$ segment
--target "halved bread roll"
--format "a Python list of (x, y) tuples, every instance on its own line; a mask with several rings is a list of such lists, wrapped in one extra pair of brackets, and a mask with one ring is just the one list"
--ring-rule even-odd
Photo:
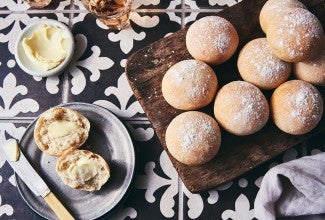
[(93, 191), (98, 190), (107, 182), (110, 177), (110, 170), (109, 166), (105, 160), (99, 155), (90, 151), (86, 150), (71, 149), (65, 152), (57, 161), (56, 170), (58, 174), (64, 183), (66, 185), (75, 189), (83, 190), (88, 191)]
[(42, 113), (36, 123), (34, 131), (34, 138), (36, 143), (40, 150), (51, 155), (58, 156), (62, 155), (65, 150), (78, 148), (85, 142), (88, 137), (90, 128), (90, 124), (88, 119), (75, 110), (67, 108), (61, 107), (54, 107)]

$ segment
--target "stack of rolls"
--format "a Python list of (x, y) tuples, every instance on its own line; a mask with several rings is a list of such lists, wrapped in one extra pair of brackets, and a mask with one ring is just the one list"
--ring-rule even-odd
[[(218, 90), (218, 82), (217, 75), (209, 65), (219, 65), (230, 59), (236, 51), (239, 43), (239, 36), (234, 26), (226, 19), (216, 16), (205, 17), (193, 23), (189, 28), (186, 35), (186, 46), (193, 59), (181, 61), (170, 68), (166, 73), (162, 81), (162, 93), (164, 98), (172, 107), (186, 111), (173, 119), (167, 128), (165, 136), (167, 149), (175, 159), (182, 163), (189, 165), (198, 165), (207, 163), (214, 158), (220, 148), (221, 140), (220, 125), (225, 131), (238, 136), (251, 135), (261, 130), (266, 124), (271, 116), (275, 125), (281, 130), (289, 134), (298, 135), (307, 133), (316, 127), (323, 115), (323, 100), (321, 94), (314, 85), (320, 86), (325, 85), (325, 42), (324, 33), (320, 22), (302, 3), (296, 0), (270, 0), (265, 3), (260, 13), (260, 25), (266, 36), (251, 40), (239, 52), (237, 63), (238, 70), (243, 81), (234, 81), (228, 83)], [(214, 99), (214, 118), (204, 113), (200, 109), (210, 104)], [(267, 90), (274, 93), (268, 101), (263, 92)], [(292, 70), (297, 79), (289, 80)]]
[(213, 101), (216, 95), (218, 84), (217, 75), (209, 65), (217, 65), (225, 62), (232, 57), (238, 47), (239, 39), (237, 32), (233, 25), (227, 20), (221, 17), (215, 16), (207, 16), (193, 23), (188, 30), (186, 37), (186, 45), (189, 52), (194, 59), (186, 60), (177, 63), (170, 68), (163, 77), (162, 84), (162, 92), (163, 96), (168, 103), (175, 108), (186, 111), (173, 119), (168, 127), (165, 135), (167, 148), (174, 158), (184, 164), (191, 165), (198, 165), (208, 163), (217, 153), (221, 144), (221, 135), (219, 125), (215, 119), (207, 114), (197, 110), (206, 106)]
[(321, 95), (314, 85), (321, 86), (325, 85), (325, 56), (324, 33), (320, 21), (300, 2), (296, 0), (269, 0), (264, 5), (260, 13), (260, 24), (262, 29), (265, 33), (267, 42), (273, 54), (284, 62), (289, 62), (292, 66), (294, 76), (298, 79), (288, 81), (276, 87), (270, 100), (271, 114), (274, 122), (279, 129), (287, 133), (295, 135), (299, 135), (307, 133), (316, 127), (321, 119), (323, 112), (323, 100)]

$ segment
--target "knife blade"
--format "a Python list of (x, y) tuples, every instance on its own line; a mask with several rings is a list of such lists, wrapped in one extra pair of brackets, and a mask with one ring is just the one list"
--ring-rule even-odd
[[(35, 195), (43, 197), (48, 204), (58, 217), (60, 219), (74, 219), (72, 216), (55, 196), (44, 181), (39, 175), (29, 162), (19, 147), (16, 140), (10, 139), (3, 144), (1, 148), (4, 155), (6, 159), (9, 164), (26, 185)], [(10, 147), (18, 147), (19, 153), (17, 160), (14, 160), (11, 154)], [(11, 151), (15, 153), (15, 150)]]

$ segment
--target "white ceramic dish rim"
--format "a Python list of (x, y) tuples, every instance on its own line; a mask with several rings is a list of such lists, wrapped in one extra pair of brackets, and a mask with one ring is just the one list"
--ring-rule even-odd
[[(29, 74), (33, 76), (46, 77), (51, 76), (58, 75), (64, 71), (64, 70), (69, 64), (72, 59), (74, 52), (74, 38), (72, 33), (68, 26), (56, 20), (50, 19), (43, 19), (26, 26), (21, 32), (18, 37), (15, 44), (15, 57), (16, 61), (22, 70)], [(50, 25), (57, 26), (65, 30), (68, 36), (70, 44), (67, 51), (68, 55), (62, 63), (56, 67), (48, 71), (34, 70), (30, 69), (24, 62), (21, 57), (21, 55), (18, 48), (23, 47), (21, 43), (24, 37), (26, 37), (31, 29), (35, 29), (37, 27), (42, 24), (46, 24)], [(23, 51), (23, 49), (20, 50)]]

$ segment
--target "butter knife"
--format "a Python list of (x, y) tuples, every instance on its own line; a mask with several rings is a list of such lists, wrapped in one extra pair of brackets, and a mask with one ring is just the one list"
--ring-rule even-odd
[(13, 139), (9, 139), (2, 145), (1, 149), (7, 161), (17, 174), (34, 194), (42, 197), (54, 212), (59, 219), (70, 220), (74, 219), (73, 217), (52, 192), (44, 181), (35, 170), (28, 161), (18, 146), (17, 141)]

